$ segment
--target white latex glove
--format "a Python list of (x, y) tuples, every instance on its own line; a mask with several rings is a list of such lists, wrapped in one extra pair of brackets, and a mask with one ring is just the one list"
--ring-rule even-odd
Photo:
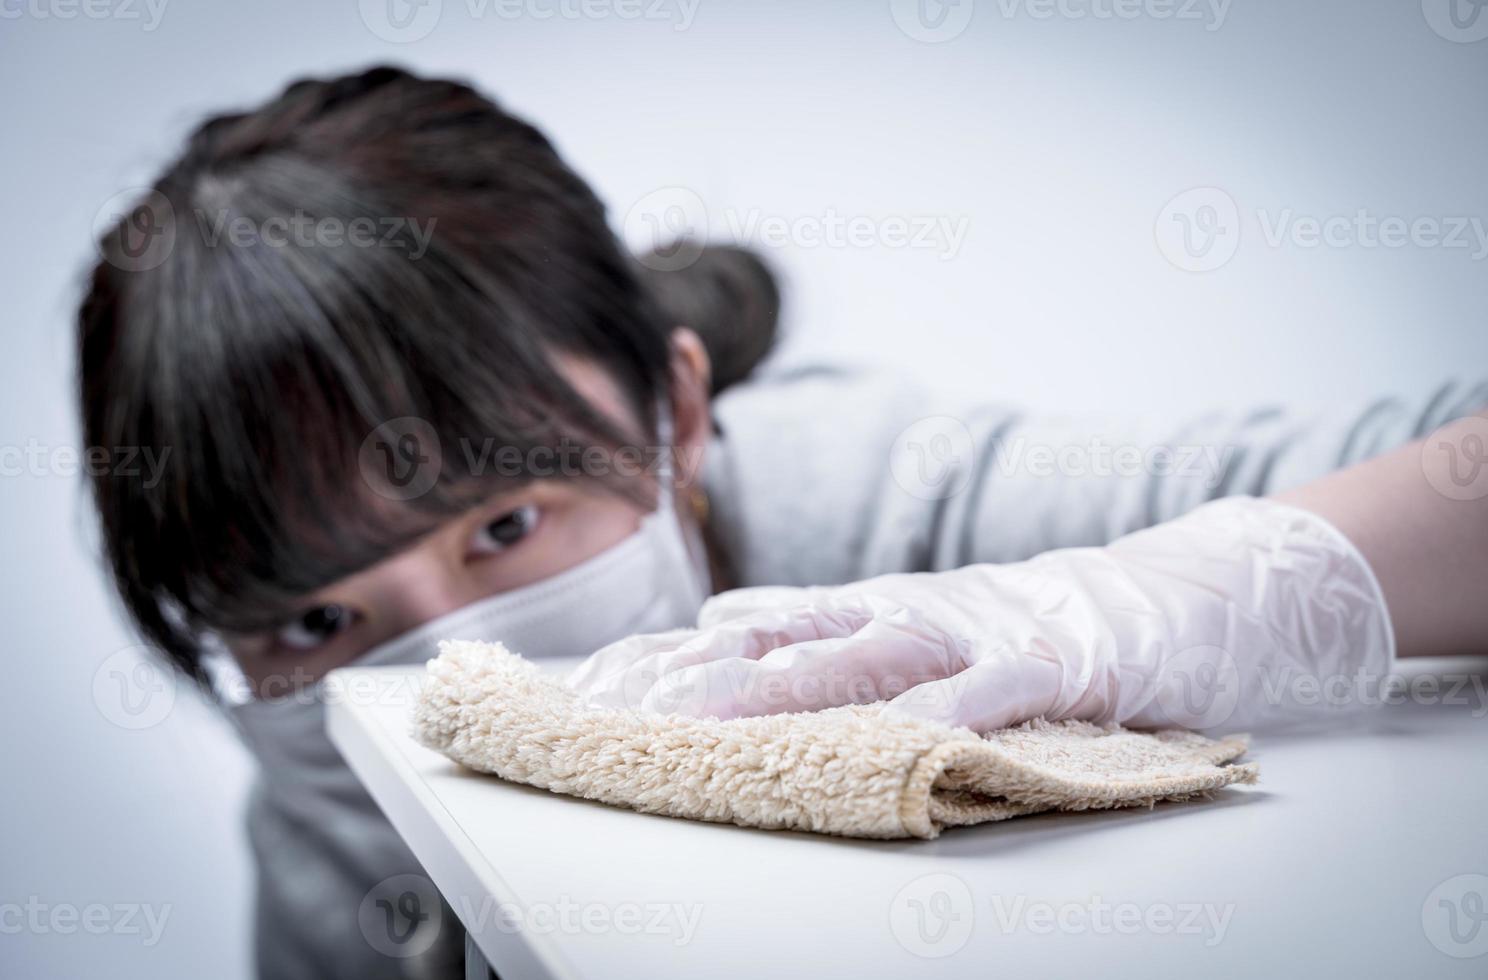
[(1208, 504), (1174, 521), (1126, 536), (1105, 547), (1057, 550), (1017, 564), (970, 566), (949, 572), (890, 575), (837, 587), (743, 589), (718, 595), (703, 606), (698, 629), (631, 637), (596, 652), (568, 680), (592, 704), (727, 718), (890, 700), (893, 709), (984, 732), (1037, 717), (1205, 730), (1250, 728), (1372, 702), (1354, 684), (1360, 675), (1379, 681), (1394, 660), (1394, 638), (1379, 586), (1364, 559), (1333, 526), (1309, 512), (1263, 499), (1234, 497)]

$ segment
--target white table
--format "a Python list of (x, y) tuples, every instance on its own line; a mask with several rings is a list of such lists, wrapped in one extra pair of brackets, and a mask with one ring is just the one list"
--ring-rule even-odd
[(947, 833), (937, 841), (870, 842), (761, 831), (633, 813), (472, 774), (407, 737), (407, 696), (417, 672), (391, 667), (341, 671), (342, 683), (386, 686), (384, 698), (353, 697), (331, 707), (331, 737), (460, 917), (471, 939), (502, 978), (810, 976), (842, 977), (1125, 976), (1241, 976), (1482, 977), (1488, 965), (1488, 876), (1488, 851), (1488, 705), (1482, 697), (1485, 661), (1471, 662), (1476, 677), (1453, 703), (1410, 703), (1382, 707), (1362, 723), (1324, 734), (1259, 737), (1250, 756), (1263, 766), (1260, 786), (1227, 790), (1211, 802), (1114, 812), (1046, 815)]

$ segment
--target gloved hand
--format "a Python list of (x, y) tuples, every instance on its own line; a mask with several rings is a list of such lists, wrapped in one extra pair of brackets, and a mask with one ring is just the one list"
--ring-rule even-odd
[(1180, 519), (1132, 534), (1101, 548), (1064, 549), (1015, 564), (970, 566), (949, 572), (889, 575), (837, 587), (743, 589), (713, 597), (703, 606), (698, 629), (630, 637), (596, 652), (568, 680), (592, 704), (727, 718), (890, 700), (892, 709), (984, 732), (1035, 718), (1211, 730), (1256, 727), (1333, 707), (1367, 703), (1347, 687), (1330, 698), (1317, 695), (1331, 677), (1384, 676), (1394, 658), (1393, 634), (1377, 581), (1362, 556), (1332, 525), (1306, 511), (1263, 499), (1235, 497), (1205, 505)]

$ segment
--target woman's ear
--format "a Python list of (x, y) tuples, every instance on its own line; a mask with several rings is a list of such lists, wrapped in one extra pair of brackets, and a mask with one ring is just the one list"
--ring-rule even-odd
[(709, 356), (699, 336), (688, 328), (678, 327), (671, 334), (672, 409), (676, 455), (675, 478), (677, 485), (683, 487), (692, 485), (700, 469), (704, 452), (712, 430), (710, 407), (711, 364)]

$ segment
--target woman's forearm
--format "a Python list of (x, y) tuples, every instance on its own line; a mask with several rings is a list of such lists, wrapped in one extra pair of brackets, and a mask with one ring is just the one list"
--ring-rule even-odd
[(1384, 593), (1401, 657), (1488, 652), (1488, 416), (1487, 412), (1449, 423), (1422, 440), (1275, 496), (1277, 500), (1312, 511), (1332, 523), (1353, 542), (1372, 567)]
[(1317, 718), (1382, 701), (1367, 686), (1348, 697), (1351, 678), (1367, 685), (1389, 675), (1392, 657), (1488, 650), (1488, 416), (1459, 420), (1428, 438), (1268, 500), (1240, 494), (1204, 504), (1180, 517), (1124, 536), (1106, 546), (1057, 549), (1017, 563), (976, 563), (944, 572), (886, 575), (833, 587), (748, 589), (711, 598), (699, 615), (699, 629), (628, 638), (595, 653), (568, 681), (593, 704), (730, 718), (886, 699), (895, 711), (983, 732), (1039, 717), (1152, 727), (1246, 730)]

